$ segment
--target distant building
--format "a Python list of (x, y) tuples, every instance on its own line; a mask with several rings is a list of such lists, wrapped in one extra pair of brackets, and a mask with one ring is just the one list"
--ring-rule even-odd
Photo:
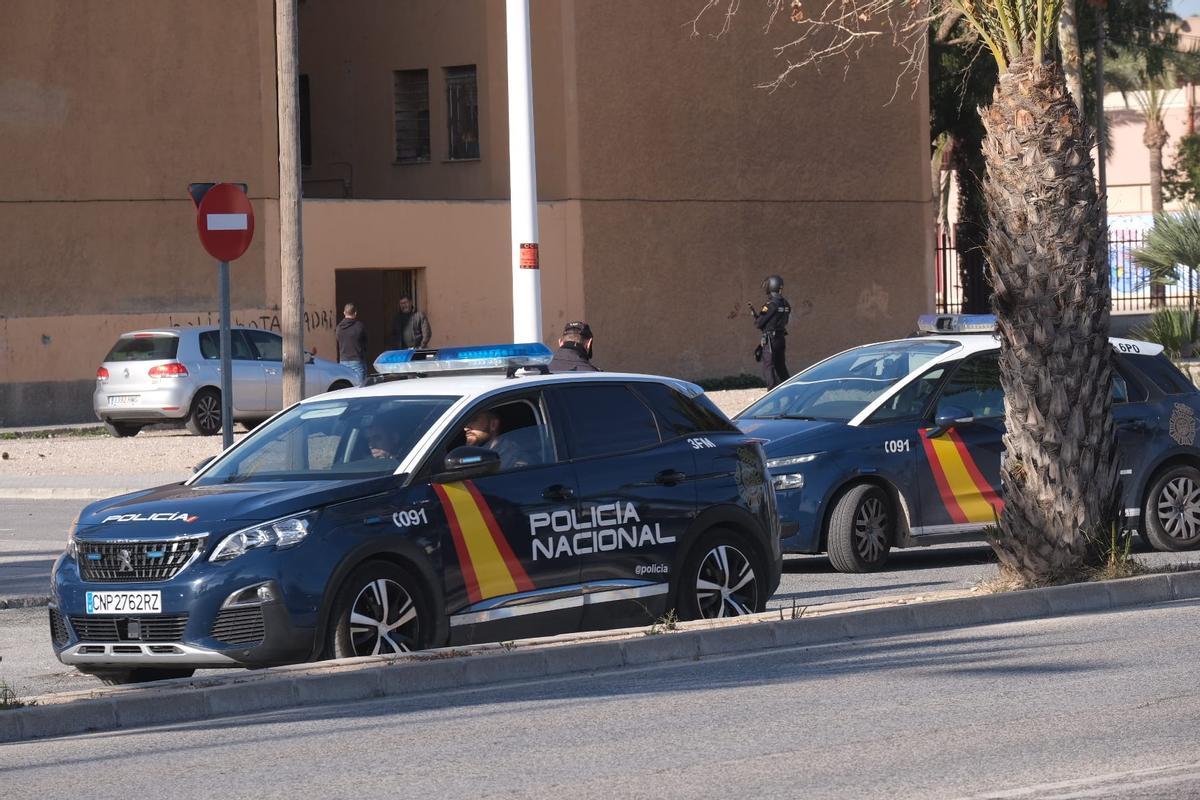
[[(553, 342), (567, 319), (587, 318), (597, 335), (597, 362), (604, 368), (667, 373), (694, 379), (752, 372), (755, 338), (745, 309), (766, 273), (781, 273), (795, 308), (789, 355), (794, 366), (862, 341), (905, 334), (933, 299), (927, 88), (894, 95), (897, 52), (880, 45), (847, 72), (807, 73), (775, 95), (753, 87), (779, 67), (750, 9), (723, 39), (692, 38), (683, 25), (695, 14), (695, 0), (534, 0), (532, 23), (544, 341)], [(187, 183), (208, 180), (247, 181), (258, 219), (255, 244), (233, 267), (234, 321), (271, 327), (278, 325), (279, 267), (274, 12), (271, 0), (165, 3), (160, 0), (8, 0), (0, 33), (0, 242), (0, 426), (91, 419), (90, 396), (95, 368), (118, 333), (135, 328), (216, 322), (216, 268), (198, 244)], [(304, 257), (308, 343), (332, 358), (337, 308), (355, 301), (378, 352), (400, 295), (409, 292), (432, 320), (435, 345), (508, 340), (511, 334), (504, 4), (485, 0), (382, 2), (305, 1), (300, 4)]]

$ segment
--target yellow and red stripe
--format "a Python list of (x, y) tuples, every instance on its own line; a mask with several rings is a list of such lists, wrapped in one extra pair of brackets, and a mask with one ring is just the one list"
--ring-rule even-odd
[(983, 524), (993, 522), (1003, 511), (1003, 501), (983, 475), (967, 447), (956, 431), (950, 430), (937, 437), (928, 437), (928, 431), (922, 430), (920, 435), (933, 476), (944, 504), (953, 522), (962, 524), (969, 523)]
[(476, 602), (498, 596), (533, 590), (533, 584), (513, 551), (486, 502), (471, 481), (433, 485), (446, 514), (470, 602)]

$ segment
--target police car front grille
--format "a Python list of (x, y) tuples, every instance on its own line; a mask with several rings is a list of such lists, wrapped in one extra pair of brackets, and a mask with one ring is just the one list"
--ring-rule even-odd
[(174, 615), (123, 617), (70, 616), (70, 623), (81, 641), (91, 642), (177, 642), (181, 640), (187, 623), (188, 615)]
[(49, 611), (49, 621), (53, 644), (60, 646), (67, 643), (69, 639), (69, 633), (63, 616), (55, 609), (51, 608)]
[(90, 542), (83, 540), (78, 542), (81, 575), (85, 581), (100, 582), (136, 582), (163, 581), (171, 579), (187, 564), (203, 543), (204, 536), (163, 541), (131, 542)]
[(260, 643), (265, 638), (265, 625), (261, 605), (241, 608), (231, 608), (222, 610), (215, 619), (212, 629), (212, 638), (227, 644), (247, 645)]

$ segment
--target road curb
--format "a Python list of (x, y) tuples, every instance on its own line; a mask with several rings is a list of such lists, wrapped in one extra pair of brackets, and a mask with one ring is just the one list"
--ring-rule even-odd
[(91, 489), (85, 488), (43, 487), (0, 488), (0, 500), (100, 500), (146, 490), (145, 486), (137, 488), (117, 487)]
[(1200, 598), (1200, 570), (989, 595), (951, 592), (771, 611), (743, 618), (613, 631), (590, 632), (530, 640), (435, 650), (404, 656), (360, 658), (271, 669), (207, 678), (173, 680), (146, 687), (109, 688), (32, 698), (37, 704), (0, 712), (0, 743), (157, 724), (188, 722), (238, 714), (486, 686), (503, 683), (748, 652), (1058, 616)]
[(0, 597), (0, 610), (9, 609), (40, 607), (48, 606), (51, 599), (49, 595), (36, 595), (34, 596), (24, 596)]

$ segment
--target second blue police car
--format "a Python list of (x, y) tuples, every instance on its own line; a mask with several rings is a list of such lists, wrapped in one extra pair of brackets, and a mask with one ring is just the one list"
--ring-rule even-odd
[[(883, 567), (890, 549), (980, 538), (985, 528), (995, 524), (1003, 506), (999, 474), (1003, 452), (1004, 406), (998, 366), (999, 345), (991, 315), (922, 317), (920, 327), (927, 335), (857, 347), (830, 357), (788, 380), (735, 418), (743, 432), (767, 439), (768, 464), (778, 496), (785, 553), (827, 553), (834, 568), (844, 572), (865, 572)], [(1158, 550), (1182, 550), (1200, 547), (1200, 450), (1195, 446), (1200, 393), (1155, 344), (1114, 338), (1115, 366), (1112, 410), (1118, 433), (1122, 506), (1127, 525)]]
[[(675, 608), (682, 618), (715, 617), (761, 611), (778, 584), (781, 568), (777, 511), (761, 443), (742, 433), (692, 384), (653, 376), (600, 373), (517, 375), (518, 368), (548, 363), (551, 352), (539, 344), (384, 353), (376, 365), (381, 372), (428, 376), (321, 395), (285, 410), (184, 482), (94, 503), (84, 509), (54, 570), (50, 626), (58, 659), (113, 683), (183, 676), (200, 667), (269, 665), (646, 623)], [(462, 374), (498, 366), (499, 374)]]

